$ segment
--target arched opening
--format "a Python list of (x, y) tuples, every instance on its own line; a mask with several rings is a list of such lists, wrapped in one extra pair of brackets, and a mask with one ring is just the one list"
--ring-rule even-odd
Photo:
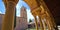
[[(27, 11), (27, 26), (28, 26), (30, 18), (32, 20), (32, 23), (34, 21), (33, 16), (31, 15), (31, 12), (30, 12), (31, 10), (30, 10), (30, 7), (24, 1), (19, 1), (16, 7), (17, 8), (17, 12), (19, 15), (18, 15), (21, 18), (21, 16), (24, 16), (23, 12), (24, 13), (24, 10), (22, 11), (22, 7), (27, 8), (25, 9)], [(21, 25), (21, 27), (19, 26), (20, 28), (19, 29), (25, 25), (22, 25), (23, 23), (26, 23), (26, 22), (25, 22), (26, 20), (24, 21), (23, 20), (20, 20), (20, 22), (17, 20), (19, 23), (22, 23), (20, 24)], [(18, 23), (17, 23), (17, 26), (18, 26)], [(23, 15), (21, 15), (22, 13)], [(18, 29), (17, 27), (16, 27)], [(26, 16), (25, 16), (26, 17)], [(22, 22), (21, 22), (22, 21)], [(26, 28), (26, 27), (25, 28)], [(28, 27), (27, 27), (28, 28)], [(24, 29), (24, 28), (23, 29)]]
[[(6, 15), (5, 15), (6, 17), (8, 16), (11, 15), (11, 17), (5, 18), (5, 20), (11, 20), (11, 21), (7, 21), (7, 22), (9, 22), (9, 23), (7, 23), (8, 26), (10, 22), (10, 25), (14, 22), (16, 23), (12, 25), (16, 25), (14, 27), (17, 28), (18, 27), (20, 29), (22, 27), (23, 28), (23, 27), (26, 28), (28, 25), (27, 26), (25, 22), (27, 22), (26, 20), (27, 20), (27, 17), (29, 13), (26, 13), (26, 11), (29, 12), (31, 11), (31, 13), (30, 14), (32, 14), (34, 18), (33, 19), (35, 22), (34, 23), (30, 23), (29, 26), (33, 27), (34, 28), (34, 30), (38, 30), (38, 28), (42, 30), (46, 30), (46, 27), (48, 30), (54, 30), (56, 27), (55, 26), (57, 25), (54, 23), (54, 21), (51, 20), (54, 20), (53, 17), (50, 16), (50, 13), (48, 12), (48, 8), (46, 8), (46, 6), (44, 6), (45, 4), (43, 3), (43, 1), (41, 2), (41, 5), (39, 1), (36, 0), (37, 1), (33, 0), (33, 3), (32, 0), (30, 1), (30, 0), (25, 0), (25, 2), (23, 0), (22, 3), (20, 2), (21, 4), (15, 7), (15, 4), (17, 1), (12, 2), (12, 1), (9, 1), (7, 4), (8, 4), (8, 7), (7, 10), (11, 10), (11, 11), (9, 11), (9, 14), (8, 11), (7, 11)], [(24, 6), (23, 6), (23, 8), (21, 8), (21, 13), (22, 15), (21, 15), (22, 17), (18, 17), (18, 18), (16, 18), (16, 10), (20, 10), (20, 6), (21, 6), (21, 4), (23, 4)], [(18, 14), (18, 16), (20, 16), (20, 11), (17, 11)], [(30, 22), (33, 22), (33, 21), (31, 21), (31, 19), (30, 19)], [(4, 22), (6, 26), (6, 23), (5, 23), (6, 21)], [(29, 6), (27, 9), (26, 7)], [(29, 4), (26, 6), (26, 4)], [(0, 11), (0, 14), (2, 10)], [(29, 16), (31, 18), (32, 16)], [(24, 5), (23, 3), (25, 3)], [(14, 11), (12, 11), (13, 9)], [(16, 19), (18, 19), (17, 21)], [(14, 21), (12, 21), (13, 19)], [(12, 27), (11, 25), (10, 27)], [(35, 29), (35, 27), (37, 28)], [(23, 30), (22, 28), (21, 30)], [(40, 27), (37, 27), (40, 26)], [(7, 28), (10, 29), (10, 28)], [(14, 3), (14, 2), (16, 2)], [(10, 7), (10, 6), (12, 6)], [(12, 8), (10, 9), (10, 8)], [(13, 12), (11, 13), (11, 12)], [(8, 15), (7, 14), (8, 13)], [(27, 16), (26, 15), (27, 14)], [(12, 18), (12, 17), (14, 17)], [(20, 19), (22, 19), (20, 20)], [(38, 22), (38, 21), (40, 21)], [(5, 3), (6, 3), (6, 2)], [(5, 4), (6, 5), (6, 4)], [(30, 8), (29, 8), (30, 7)], [(45, 8), (44, 8), (45, 7)], [(5, 8), (6, 9), (6, 8)], [(19, 9), (18, 9), (19, 8)], [(25, 11), (26, 10), (26, 11)], [(19, 13), (18, 12), (19, 12)], [(14, 16), (13, 15), (14, 15)], [(18, 21), (18, 22), (17, 22)], [(11, 23), (12, 22), (12, 23)], [(27, 23), (28, 24), (28, 23)], [(22, 26), (21, 26), (22, 25)], [(25, 26), (24, 25), (25, 25)], [(15, 27), (16, 26), (16, 27)], [(47, 27), (48, 27), (48, 28)], [(13, 29), (13, 28), (12, 29)]]
[[(33, 1), (31, 0), (29, 1), (29, 0), (24, 0), (30, 6), (32, 15), (32, 13), (35, 19), (36, 30), (38, 30), (38, 25), (37, 25), (38, 23), (37, 23), (37, 20), (36, 17), (38, 15), (40, 20), (40, 27), (41, 27), (41, 30), (46, 30), (46, 28), (44, 24), (46, 23), (48, 27), (48, 30), (54, 30), (56, 27), (55, 27), (57, 25), (53, 22), (54, 20), (53, 17), (52, 18), (50, 13), (49, 10), (43, 0), (33, 0)], [(46, 22), (44, 23), (44, 21), (42, 21), (44, 19), (44, 17), (46, 18)], [(50, 18), (50, 19), (49, 19)], [(53, 21), (52, 21), (53, 20)], [(55, 25), (54, 24), (55, 24)]]

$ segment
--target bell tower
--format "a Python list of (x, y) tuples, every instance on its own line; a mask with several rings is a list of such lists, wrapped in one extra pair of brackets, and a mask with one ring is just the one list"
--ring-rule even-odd
[(27, 24), (27, 12), (25, 7), (23, 6), (21, 7), (20, 16), (21, 14), (20, 19), (20, 26), (21, 24), (20, 28), (22, 29), (19, 30), (26, 29), (28, 25)]
[(21, 12), (21, 17), (26, 18), (27, 18), (27, 12), (25, 7), (23, 5), (21, 8), (20, 14)]

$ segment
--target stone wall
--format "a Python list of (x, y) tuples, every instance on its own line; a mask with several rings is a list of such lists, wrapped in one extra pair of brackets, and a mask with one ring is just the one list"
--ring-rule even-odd
[(25, 18), (21, 17), (19, 18), (17, 18), (17, 22), (15, 30), (26, 30), (24, 29), (28, 28), (27, 20)]
[(2, 26), (2, 20), (4, 16), (4, 14), (0, 14), (0, 30), (1, 30)]
[[(27, 19), (23, 17), (16, 17), (16, 25), (15, 30), (23, 30), (27, 28), (28, 28), (28, 26)], [(0, 30), (1, 30), (2, 25), (2, 21), (4, 16), (4, 14), (0, 14)]]

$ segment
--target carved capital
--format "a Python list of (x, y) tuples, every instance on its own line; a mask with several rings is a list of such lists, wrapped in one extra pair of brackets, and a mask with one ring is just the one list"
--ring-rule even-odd
[(7, 4), (9, 2), (13, 2), (11, 3), (17, 4), (19, 0), (3, 0), (4, 4)]

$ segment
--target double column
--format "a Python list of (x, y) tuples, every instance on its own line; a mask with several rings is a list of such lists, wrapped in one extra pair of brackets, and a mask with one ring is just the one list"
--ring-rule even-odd
[(38, 30), (38, 24), (36, 16), (34, 16), (35, 20), (35, 22), (36, 30)]
[(18, 1), (17, 2), (12, 0), (3, 0), (5, 5), (6, 11), (3, 19), (2, 30), (14, 30), (14, 21), (15, 11), (16, 5)]
[(40, 27), (41, 30), (45, 30), (44, 29), (43, 25), (41, 16), (39, 14), (38, 18), (39, 16)]

